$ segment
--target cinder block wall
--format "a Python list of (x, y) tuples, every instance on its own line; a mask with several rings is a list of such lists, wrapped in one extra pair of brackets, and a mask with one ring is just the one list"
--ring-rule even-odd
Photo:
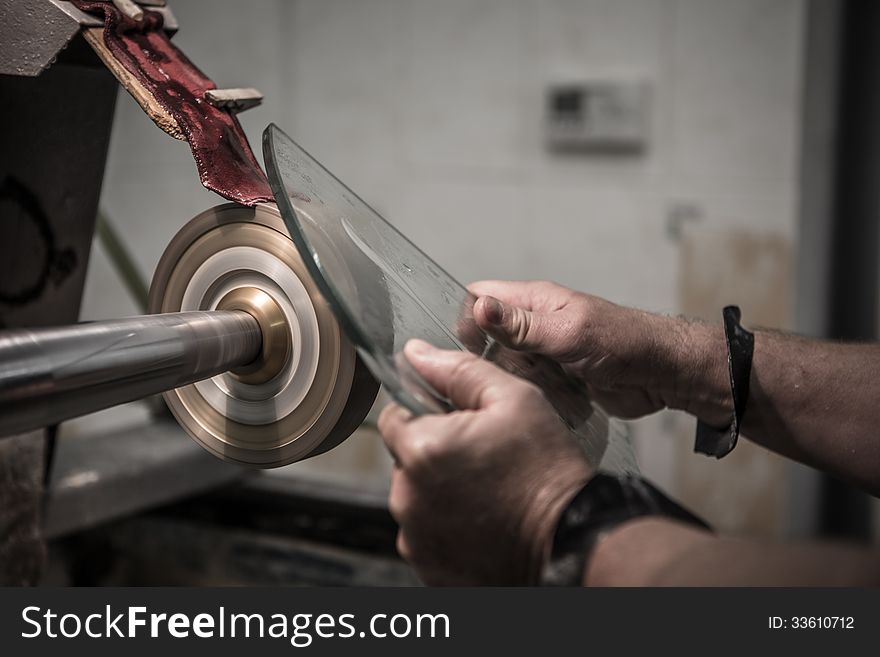
[[(462, 281), (494, 277), (550, 279), (649, 310), (714, 315), (722, 305), (735, 300), (744, 306), (746, 321), (787, 327), (793, 291), (792, 245), (795, 241), (805, 3), (801, 0), (257, 0), (179, 0), (172, 5), (182, 25), (175, 41), (222, 86), (256, 86), (266, 94), (266, 104), (241, 116), (253, 145), (259, 150), (261, 128), (271, 121), (278, 123)], [(149, 277), (168, 239), (188, 218), (220, 200), (201, 188), (187, 148), (159, 132), (124, 93), (118, 107), (102, 203), (135, 250), (142, 273)], [(717, 463), (691, 455), (693, 422), (666, 414), (634, 424), (642, 470), (725, 529), (777, 535), (785, 525), (784, 469), (759, 449), (745, 450), (737, 462)], [(592, 77), (643, 78), (652, 85), (651, 140), (643, 155), (560, 155), (547, 151), (543, 138), (543, 97), (548, 83)], [(375, 441), (365, 439), (293, 470), (381, 486), (388, 465)], [(83, 319), (136, 313), (97, 247), (88, 277)]]

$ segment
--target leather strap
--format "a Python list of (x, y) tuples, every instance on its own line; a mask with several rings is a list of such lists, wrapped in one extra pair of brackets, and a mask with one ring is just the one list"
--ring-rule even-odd
[(633, 474), (613, 475), (599, 472), (573, 497), (559, 519), (554, 537), (551, 555), (541, 572), (540, 583), (545, 586), (581, 586), (588, 561), (598, 541), (606, 534), (622, 524), (639, 517), (652, 516), (668, 518), (706, 530), (711, 529), (704, 521), (672, 500), (647, 481)]
[(700, 420), (697, 424), (697, 431), (694, 451), (721, 459), (730, 453), (736, 445), (747, 404), (754, 347), (754, 335), (740, 325), (741, 313), (739, 306), (731, 306), (724, 307), (722, 314), (728, 353), (728, 367), (731, 389), (734, 405), (734, 414), (730, 425), (722, 429), (713, 428)]
[(256, 159), (238, 120), (231, 112), (216, 107), (205, 101), (205, 92), (217, 86), (173, 44), (163, 29), (163, 16), (144, 7), (143, 18), (137, 21), (123, 14), (110, 2), (95, 0), (71, 0), (81, 11), (104, 16), (103, 41), (110, 53), (140, 84), (176, 122), (191, 148), (203, 185), (227, 199), (249, 206), (274, 199), (265, 174)]

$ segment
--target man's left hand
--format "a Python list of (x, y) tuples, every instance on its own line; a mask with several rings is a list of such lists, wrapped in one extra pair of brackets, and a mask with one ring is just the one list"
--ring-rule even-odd
[(410, 341), (403, 353), (423, 378), (461, 411), (415, 418), (395, 403), (384, 409), (378, 426), (395, 461), (388, 507), (399, 524), (398, 550), (428, 585), (511, 585), (535, 583), (547, 556), (558, 517), (569, 500), (593, 474), (579, 445), (538, 388), (467, 352), (438, 350), (421, 341)]

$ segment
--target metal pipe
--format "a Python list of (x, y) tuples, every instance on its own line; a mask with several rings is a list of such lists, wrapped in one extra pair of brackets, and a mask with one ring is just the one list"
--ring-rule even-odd
[(30, 330), (17, 329), (0, 332), (0, 437), (55, 424), (67, 419), (199, 381), (254, 361), (260, 354), (262, 341), (260, 327), (256, 319), (244, 311), (206, 311), (162, 314)]

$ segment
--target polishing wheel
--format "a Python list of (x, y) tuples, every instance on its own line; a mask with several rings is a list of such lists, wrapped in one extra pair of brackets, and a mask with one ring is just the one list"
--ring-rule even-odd
[(368, 414), (379, 387), (349, 342), (306, 269), (275, 206), (265, 203), (252, 208), (229, 203), (207, 210), (188, 222), (170, 242), (158, 265), (150, 293), (150, 313), (165, 313), (202, 310), (239, 310), (251, 314), (261, 327), (262, 349), (255, 362), (211, 378), (163, 393), (167, 403), (182, 427), (205, 448), (223, 459), (260, 468), (278, 467), (328, 450), (349, 436)]

